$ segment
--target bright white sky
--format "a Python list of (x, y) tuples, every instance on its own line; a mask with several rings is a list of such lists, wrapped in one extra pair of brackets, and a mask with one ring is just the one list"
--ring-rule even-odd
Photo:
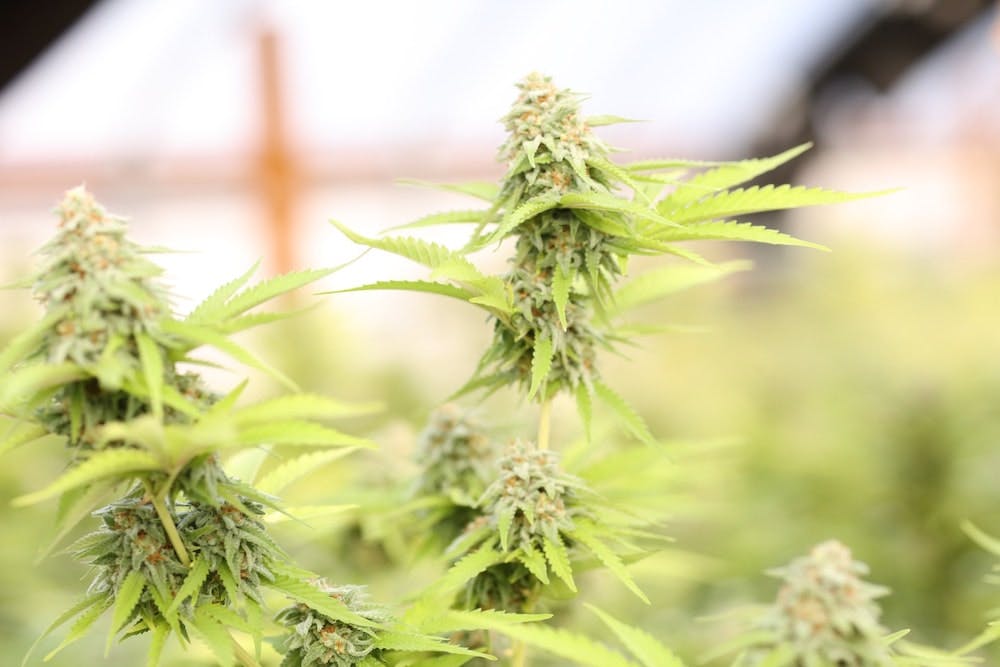
[(881, 2), (877, 0), (496, 0), (487, 1), (447, 0), (342, 2), (215, 0), (110, 0), (95, 11), (0, 97), (0, 164), (81, 158), (227, 154), (246, 150), (258, 121), (252, 28), (263, 15), (278, 25), (285, 38), (288, 85), (297, 141), (313, 151), (429, 139), (499, 143), (500, 129), (495, 122), (513, 99), (512, 83), (533, 69), (548, 73), (561, 85), (590, 93), (595, 101), (587, 110), (650, 119), (652, 136), (679, 138), (669, 143), (709, 154), (740, 147), (796, 89), (822, 52)]

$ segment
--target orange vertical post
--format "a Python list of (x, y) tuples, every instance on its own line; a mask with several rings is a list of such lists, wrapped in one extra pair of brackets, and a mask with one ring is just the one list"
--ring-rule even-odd
[(261, 126), (258, 182), (264, 205), (271, 271), (283, 273), (296, 268), (294, 219), (297, 190), (295, 158), (287, 136), (279, 35), (270, 27), (263, 26), (257, 36), (258, 45), (260, 84)]

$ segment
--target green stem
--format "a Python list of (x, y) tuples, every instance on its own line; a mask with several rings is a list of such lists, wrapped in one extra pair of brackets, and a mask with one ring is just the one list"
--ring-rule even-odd
[(526, 644), (522, 641), (517, 641), (514, 645), (511, 663), (511, 667), (525, 667), (526, 663), (526, 655), (527, 657)]
[(551, 423), (551, 411), (552, 399), (548, 398), (542, 403), (539, 421), (537, 444), (539, 450), (547, 450), (549, 447)]
[(144, 481), (143, 483), (166, 533), (179, 559), (184, 566), (190, 566), (190, 558), (173, 520), (165, 503), (164, 494), (158, 494), (153, 492), (151, 485), (148, 481)]
[(230, 635), (234, 648), (235, 655), (240, 663), (245, 667), (260, 667), (260, 663), (249, 653), (243, 647), (238, 641)]

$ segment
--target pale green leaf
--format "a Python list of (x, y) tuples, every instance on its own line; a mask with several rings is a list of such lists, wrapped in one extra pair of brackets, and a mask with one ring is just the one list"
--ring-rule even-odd
[(224, 335), (208, 328), (174, 320), (165, 320), (160, 324), (163, 330), (184, 339), (191, 349), (204, 345), (208, 345), (215, 348), (247, 366), (261, 370), (292, 390), (297, 392), (297, 387), (294, 382), (283, 373), (262, 361), (246, 349), (232, 341)]
[(490, 609), (463, 610), (443, 609), (434, 601), (425, 602), (427, 607), (419, 619), (411, 618), (408, 612), (403, 620), (421, 632), (431, 634), (450, 634), (455, 632), (494, 628), (516, 624), (540, 622), (553, 617), (550, 613), (522, 614)]
[(67, 635), (58, 646), (45, 656), (44, 661), (48, 661), (68, 646), (83, 637), (90, 628), (100, 617), (106, 611), (111, 607), (114, 601), (111, 597), (99, 597), (99, 603), (89, 607), (78, 616)]
[(617, 315), (643, 304), (657, 300), (663, 297), (695, 286), (714, 281), (736, 272), (749, 270), (753, 265), (746, 261), (733, 261), (722, 264), (706, 266), (690, 264), (677, 264), (660, 267), (639, 275), (618, 289), (614, 294), (612, 305), (609, 308), (610, 314)]
[(331, 449), (312, 452), (287, 460), (269, 471), (260, 478), (255, 485), (263, 493), (274, 495), (278, 495), (287, 487), (310, 473), (318, 471), (323, 466), (357, 450), (354, 448), (346, 448), (342, 449)]
[(288, 420), (249, 425), (240, 429), (235, 445), (239, 446), (272, 445), (318, 446), (344, 446), (370, 448), (376, 446), (370, 440), (346, 434), (338, 430), (312, 422), (293, 420)]
[(500, 221), (495, 230), (484, 240), (484, 245), (495, 242), (500, 241), (519, 226), (534, 217), (544, 212), (559, 206), (559, 200), (548, 194), (544, 194), (535, 197), (525, 202), (516, 208), (506, 213)]
[(428, 588), (429, 593), (444, 595), (460, 590), (466, 583), (490, 567), (502, 561), (503, 557), (494, 547), (492, 541), (486, 541), (474, 551), (461, 558), (440, 578)]
[(222, 306), (217, 314), (217, 319), (222, 322), (243, 314), (253, 308), (274, 298), (293, 291), (317, 281), (333, 273), (343, 267), (297, 271), (279, 275), (256, 284), (248, 289), (235, 295)]
[(577, 529), (571, 533), (571, 537), (585, 546), (613, 574), (631, 591), (645, 603), (650, 604), (648, 597), (643, 593), (629, 573), (624, 563), (609, 547), (596, 537), (591, 527), (581, 522)]
[(724, 240), (743, 241), (779, 245), (799, 246), (823, 250), (829, 250), (825, 246), (802, 240), (779, 231), (745, 222), (722, 220), (688, 225), (682, 228), (669, 228), (658, 230), (653, 234), (657, 241), (672, 242), (694, 240)]
[(513, 624), (497, 620), (491, 628), (515, 640), (524, 642), (528, 645), (548, 652), (579, 665), (587, 667), (637, 667), (637, 665), (618, 653), (584, 635), (571, 632), (564, 629), (550, 627), (539, 623)]
[(227, 301), (249, 281), (252, 276), (258, 269), (261, 263), (259, 259), (243, 274), (219, 287), (205, 299), (187, 316), (186, 321), (193, 323), (200, 323), (219, 319), (220, 314)]
[(462, 287), (446, 283), (420, 280), (386, 280), (355, 287), (336, 290), (327, 293), (344, 293), (360, 291), (409, 291), (435, 294), (461, 300), (466, 302), (477, 296), (476, 293)]
[(429, 651), (477, 657), (491, 657), (486, 654), (471, 650), (464, 647), (448, 643), (444, 640), (439, 638), (402, 632), (386, 631), (381, 631), (375, 639), (374, 646), (379, 649), (393, 651), (411, 651), (418, 652)]
[(181, 586), (178, 590), (173, 601), (168, 609), (168, 614), (172, 614), (177, 612), (181, 605), (187, 598), (192, 597), (197, 601), (198, 595), (204, 583), (208, 576), (210, 569), (208, 561), (199, 555), (191, 565), (190, 569)]
[(543, 548), (545, 555), (554, 574), (566, 584), (572, 591), (576, 592), (577, 590), (574, 580), (568, 552), (560, 537), (556, 534), (553, 538), (546, 537), (543, 541)]
[(656, 209), (621, 198), (611, 194), (598, 192), (587, 192), (585, 193), (567, 193), (560, 198), (559, 205), (567, 208), (592, 209), (607, 211), (630, 215), (638, 219), (664, 226), (677, 226), (674, 222), (663, 217)]
[(353, 612), (341, 601), (324, 593), (308, 582), (282, 574), (278, 574), (273, 582), (263, 582), (266, 586), (287, 596), (307, 606), (332, 620), (364, 627), (374, 627), (378, 624)]
[(0, 374), (5, 373), (17, 363), (37, 350), (50, 330), (65, 314), (65, 309), (60, 308), (47, 314), (40, 320), (14, 337), (0, 353)]
[(533, 348), (531, 371), (531, 380), (528, 396), (529, 400), (543, 387), (551, 369), (554, 352), (552, 339), (540, 332), (536, 336)]
[(22, 445), (39, 439), (49, 435), (49, 431), (45, 428), (37, 424), (19, 419), (13, 419), (11, 424), (0, 433), (0, 455), (1, 455)]
[(110, 449), (96, 453), (58, 478), (42, 490), (15, 498), (12, 503), (18, 506), (24, 506), (43, 501), (75, 488), (108, 478), (112, 478), (144, 472), (160, 470), (161, 465), (158, 459), (147, 452), (131, 449)]
[(57, 364), (37, 363), (23, 366), (11, 372), (6, 373), (0, 386), (0, 411), (12, 412), (15, 406), (21, 404), (39, 392), (54, 387), (86, 378), (88, 374), (79, 366), (69, 362)]
[(170, 632), (169, 626), (165, 624), (157, 624), (151, 631), (151, 637), (147, 652), (147, 660), (146, 667), (159, 667), (163, 649)]
[(803, 144), (773, 157), (754, 159), (725, 163), (696, 175), (679, 186), (657, 205), (661, 213), (668, 214), (681, 207), (717, 192), (743, 183), (774, 169), (804, 152), (812, 144)]
[(271, 399), (240, 409), (235, 416), (237, 423), (244, 424), (266, 422), (274, 420), (305, 419), (331, 419), (369, 415), (381, 410), (383, 406), (378, 403), (348, 403), (317, 394), (292, 394)]
[(640, 119), (633, 119), (614, 115), (604, 114), (600, 114), (587, 117), (585, 121), (586, 124), (592, 127), (604, 126), (613, 124), (630, 123), (647, 122)]
[(478, 223), (483, 221), (490, 212), (490, 209), (474, 209), (472, 210), (456, 210), (437, 213), (424, 216), (414, 221), (388, 229), (387, 231), (396, 231), (434, 226), (445, 224), (468, 223)]
[(655, 439), (643, 419), (623, 398), (602, 382), (594, 380), (593, 387), (596, 395), (615, 412), (625, 427), (640, 440), (648, 444), (655, 444)]
[(763, 211), (771, 211), (810, 206), (847, 202), (887, 194), (886, 192), (850, 193), (818, 188), (767, 185), (724, 191), (669, 211), (669, 219), (684, 224), (733, 217)]
[(196, 608), (194, 617), (188, 621), (188, 626), (192, 627), (222, 665), (233, 665), (235, 656), (232, 637), (223, 625), (213, 618), (203, 612), (200, 608)]
[[(29, 659), (38, 645), (55, 630), (73, 618), (98, 604), (103, 603), (107, 604), (107, 597), (101, 594), (92, 594), (87, 596), (58, 616), (33, 643), (26, 653), (22, 661), (22, 667), (27, 664)], [(103, 606), (102, 611), (97, 615), (99, 616), (107, 606)]]
[(548, 567), (544, 555), (533, 546), (530, 542), (526, 542), (521, 548), (518, 558), (531, 573), (535, 577), (544, 584), (548, 585), (550, 581), (548, 573)]
[(447, 262), (453, 262), (457, 263), (468, 262), (464, 257), (440, 244), (411, 237), (392, 237), (376, 238), (366, 237), (352, 230), (336, 220), (329, 221), (352, 241), (358, 244), (392, 253), (403, 257), (432, 269), (438, 268)]
[(991, 536), (980, 529), (969, 521), (963, 521), (961, 527), (966, 534), (981, 547), (995, 555), (1000, 556), (1000, 539)]
[(105, 655), (109, 652), (112, 643), (116, 634), (130, 618), (146, 586), (146, 579), (140, 571), (132, 570), (126, 577), (115, 594), (115, 601), (112, 616), (112, 620), (106, 644)]
[(646, 667), (685, 667), (684, 663), (670, 650), (656, 639), (644, 631), (627, 625), (617, 620), (591, 604), (584, 603), (586, 607), (599, 616), (604, 623), (612, 630), (624, 646)]

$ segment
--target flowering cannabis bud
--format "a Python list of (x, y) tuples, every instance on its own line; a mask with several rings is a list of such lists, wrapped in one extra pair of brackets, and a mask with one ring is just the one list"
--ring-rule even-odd
[(480, 500), (480, 506), (487, 512), (491, 522), (500, 532), (501, 545), (504, 550), (526, 544), (541, 548), (543, 539), (557, 537), (560, 531), (571, 531), (574, 527), (572, 515), (581, 512), (575, 503), (575, 488), (580, 487), (580, 482), (562, 472), (558, 464), (558, 456), (550, 450), (539, 450), (527, 447), (524, 443), (514, 442), (500, 461), (500, 475), (488, 488)]
[(771, 636), (772, 645), (758, 646), (748, 651), (741, 664), (749, 666), (760, 665), (778, 646), (787, 645), (796, 659), (795, 666), (803, 666), (818, 664), (845, 667), (880, 667), (892, 665), (892, 650), (885, 640), (888, 631), (879, 624), (880, 609), (875, 599), (889, 592), (885, 588), (865, 582), (861, 577), (869, 572), (866, 565), (853, 559), (849, 549), (838, 541), (828, 541), (814, 547), (808, 555), (770, 573), (784, 580), (776, 601), (761, 621), (759, 628)]
[[(288, 607), (277, 614), (277, 621), (291, 630), (284, 640), (283, 648), (286, 652), (281, 667), (354, 667), (377, 650), (375, 646), (377, 634), (373, 627), (357, 625), (330, 618), (302, 603)], [(367, 595), (361, 586), (345, 586), (333, 587), (320, 580), (313, 583), (320, 592), (341, 601), (349, 611), (376, 624), (383, 624), (391, 619), (385, 610), (370, 603)], [(383, 664), (380, 660), (373, 664)]]
[(496, 444), (482, 431), (481, 426), (475, 422), (455, 404), (446, 404), (432, 414), (429, 423), (419, 437), (415, 458), (421, 467), (421, 476), (418, 482), (418, 494), (443, 494), (459, 505), (473, 506), (492, 476), (497, 452)]

